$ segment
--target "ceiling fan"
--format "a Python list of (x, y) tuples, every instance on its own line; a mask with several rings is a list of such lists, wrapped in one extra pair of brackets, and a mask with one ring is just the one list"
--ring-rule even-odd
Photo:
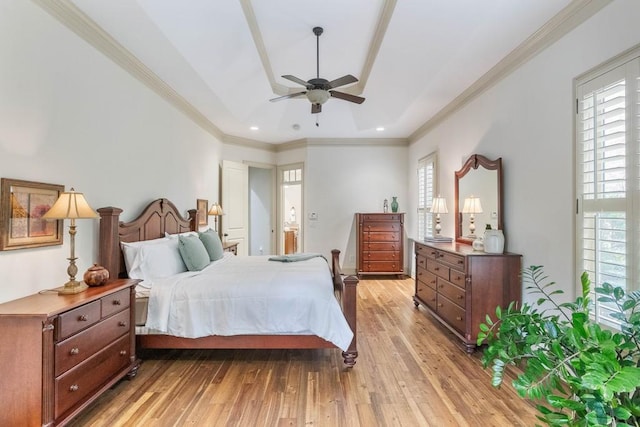
[(292, 75), (284, 75), (281, 77), (306, 87), (305, 91), (290, 94), (275, 98), (269, 100), (273, 102), (305, 95), (312, 104), (311, 113), (316, 114), (322, 111), (322, 105), (331, 97), (340, 99), (359, 104), (364, 102), (365, 98), (334, 90), (335, 88), (357, 82), (357, 78), (349, 74), (334, 80), (330, 81), (319, 77), (319, 37), (323, 32), (323, 27), (314, 27), (312, 32), (316, 35), (317, 41), (317, 77), (306, 81)]

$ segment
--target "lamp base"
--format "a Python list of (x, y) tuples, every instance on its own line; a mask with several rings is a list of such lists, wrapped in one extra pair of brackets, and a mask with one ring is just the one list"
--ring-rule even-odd
[(75, 281), (70, 281), (66, 283), (61, 287), (55, 289), (59, 294), (76, 294), (84, 291), (88, 289), (88, 285), (84, 282), (80, 282), (73, 280)]

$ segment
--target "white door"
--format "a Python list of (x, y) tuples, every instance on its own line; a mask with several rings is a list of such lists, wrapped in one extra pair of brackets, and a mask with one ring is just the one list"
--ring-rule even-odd
[(222, 167), (222, 207), (224, 214), (222, 217), (222, 225), (223, 241), (232, 242), (238, 242), (238, 255), (248, 255), (248, 231), (249, 221), (248, 202), (249, 198), (248, 177), (248, 165), (231, 161), (223, 160)]

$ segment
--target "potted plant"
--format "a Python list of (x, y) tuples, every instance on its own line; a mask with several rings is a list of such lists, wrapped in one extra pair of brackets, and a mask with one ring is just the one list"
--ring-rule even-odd
[(485, 323), (481, 324), (478, 344), (488, 344), (481, 359), (484, 367), (492, 366), (492, 384), (497, 387), (503, 382), (505, 370), (511, 364), (521, 370), (512, 384), (520, 396), (535, 401), (539, 419), (549, 425), (590, 426), (595, 425), (640, 426), (640, 292), (625, 293), (623, 289), (606, 283), (595, 289), (599, 301), (612, 303), (616, 311), (610, 315), (621, 323), (620, 331), (612, 331), (591, 319), (589, 313), (589, 295), (591, 283), (586, 272), (581, 275), (582, 293), (574, 302), (557, 304), (552, 297), (563, 293), (554, 282), (549, 282), (541, 266), (531, 266), (522, 273), (527, 290), (539, 297), (535, 303), (518, 306), (513, 302), (505, 309), (497, 306), (494, 320), (487, 314)]

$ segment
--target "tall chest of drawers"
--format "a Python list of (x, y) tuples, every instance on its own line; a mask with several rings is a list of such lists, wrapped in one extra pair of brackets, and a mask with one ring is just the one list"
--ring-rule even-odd
[(359, 276), (370, 274), (395, 274), (403, 277), (404, 271), (404, 213), (356, 213), (356, 221), (358, 225), (357, 254), (357, 272)]
[(522, 255), (509, 253), (499, 254), (490, 254), (474, 251), (470, 246), (453, 243), (432, 244), (415, 241), (416, 273), (414, 303), (416, 307), (421, 304), (440, 322), (462, 341), (468, 353), (475, 350), (480, 324), (484, 322), (487, 314), (494, 316), (496, 306), (506, 307), (512, 301), (520, 302), (522, 289), (520, 275), (522, 267)]
[(135, 353), (134, 304), (136, 280), (115, 280), (103, 286), (90, 288), (84, 292), (71, 295), (58, 295), (53, 292), (46, 292), (0, 304), (0, 375), (2, 382), (0, 389), (0, 402), (3, 409), (0, 413), (0, 425), (41, 426), (63, 425), (117, 381), (126, 375), (135, 375), (138, 365)]

